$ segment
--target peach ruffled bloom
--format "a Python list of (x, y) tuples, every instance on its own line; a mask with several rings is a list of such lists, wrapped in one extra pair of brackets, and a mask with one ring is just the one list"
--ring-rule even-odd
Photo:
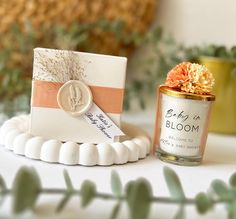
[(214, 83), (214, 78), (211, 72), (204, 66), (198, 64), (187, 62), (183, 62), (174, 67), (167, 75), (166, 83), (165, 84), (170, 87), (176, 88), (182, 91), (190, 93), (201, 94), (207, 94), (211, 93)]

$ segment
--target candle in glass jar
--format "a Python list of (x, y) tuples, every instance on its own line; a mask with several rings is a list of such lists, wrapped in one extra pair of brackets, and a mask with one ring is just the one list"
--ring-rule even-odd
[[(177, 73), (183, 75), (174, 75), (175, 80), (174, 83), (178, 84), (177, 86), (169, 86), (170, 82), (165, 85), (160, 86), (158, 90), (158, 105), (154, 141), (156, 154), (161, 160), (181, 165), (197, 165), (201, 163), (207, 139), (208, 127), (212, 104), (215, 99), (214, 95), (204, 92), (200, 93), (199, 84), (197, 88), (197, 93), (193, 93), (195, 92), (194, 87), (188, 86), (188, 83), (192, 83), (188, 76), (191, 72), (190, 65), (196, 65), (193, 67), (201, 67), (200, 65), (189, 63), (182, 63), (181, 66), (177, 66)], [(177, 80), (180, 80), (179, 83), (185, 83), (183, 90)], [(186, 89), (192, 89), (193, 92), (187, 92)], [(212, 81), (208, 83), (214, 84), (213, 79), (209, 76)], [(197, 74), (201, 74), (201, 70), (198, 70)], [(200, 69), (206, 71), (205, 67)], [(173, 70), (169, 73), (173, 74)], [(208, 89), (205, 85), (205, 90)]]

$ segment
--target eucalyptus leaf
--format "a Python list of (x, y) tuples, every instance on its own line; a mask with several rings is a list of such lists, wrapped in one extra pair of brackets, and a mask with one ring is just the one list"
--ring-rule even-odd
[(145, 102), (144, 98), (140, 96), (139, 103), (142, 110), (146, 109), (145, 108)]
[(230, 188), (229, 189), (229, 193), (228, 191), (229, 195), (229, 199), (232, 200), (236, 200), (236, 187), (232, 187)]
[(130, 193), (132, 187), (133, 188), (135, 184), (135, 181), (132, 180), (130, 181), (126, 184), (125, 189), (126, 194)]
[(64, 179), (68, 190), (73, 190), (73, 186), (71, 180), (71, 179), (67, 171), (68, 170), (64, 170), (63, 175), (64, 175)]
[(120, 178), (117, 172), (116, 171), (112, 171), (111, 176), (111, 187), (112, 191), (115, 195), (116, 196), (120, 196), (122, 193), (122, 186)]
[(127, 185), (126, 189), (127, 201), (130, 213), (131, 219), (145, 219), (148, 217), (151, 205), (152, 190), (150, 185), (148, 181), (146, 179), (140, 178), (139, 180), (133, 181)]
[(2, 176), (0, 174), (0, 192), (1, 192), (6, 189), (6, 185), (4, 180)]
[(6, 189), (6, 185), (4, 180), (2, 176), (0, 174), (0, 206), (3, 202), (4, 198), (4, 194), (1, 194), (1, 192), (2, 192)]
[(199, 213), (202, 214), (206, 213), (208, 210), (212, 208), (213, 204), (212, 199), (211, 199), (204, 193), (201, 193), (197, 194), (197, 195), (195, 199), (196, 203), (196, 207)]
[(230, 50), (231, 58), (234, 58), (235, 60), (236, 56), (236, 46), (233, 46)]
[(86, 207), (94, 198), (96, 195), (96, 187), (94, 183), (88, 180), (85, 180), (82, 184), (80, 192), (82, 201), (82, 207)]
[(230, 178), (229, 181), (229, 182), (232, 187), (236, 187), (236, 173), (233, 173)]
[(163, 35), (163, 29), (159, 27), (157, 27), (151, 32), (151, 36), (155, 43), (157, 40), (161, 40)]
[(164, 167), (164, 176), (170, 193), (173, 198), (176, 199), (182, 200), (186, 198), (185, 197), (183, 189), (179, 179), (176, 173), (172, 169), (168, 167)]
[(119, 202), (113, 207), (112, 212), (110, 218), (111, 219), (116, 219), (120, 210), (121, 206), (121, 203)]
[(215, 180), (211, 183), (211, 187), (215, 193), (216, 194), (221, 198), (227, 198), (229, 194), (229, 189), (227, 185), (221, 180), (217, 180), (219, 179)]
[(37, 200), (39, 193), (41, 189), (41, 183), (38, 175), (34, 168), (26, 167), (22, 167), (18, 171), (13, 183), (12, 194), (13, 192), (13, 212), (17, 214), (29, 209), (33, 208)]
[(183, 205), (180, 205), (179, 209), (178, 209), (177, 213), (174, 218), (175, 219), (185, 219), (186, 218), (185, 214), (185, 210)]
[(228, 219), (236, 219), (236, 201), (234, 201), (232, 202), (227, 205)]
[(2, 62), (0, 62), (0, 72), (5, 68), (5, 64)]
[(215, 57), (226, 58), (228, 57), (228, 52), (225, 46), (219, 46), (218, 48), (217, 46), (216, 53), (215, 55), (217, 56)]
[(71, 192), (67, 192), (64, 196), (59, 203), (57, 207), (56, 212), (58, 212), (58, 213), (62, 211), (65, 207), (69, 201), (72, 195), (72, 193)]

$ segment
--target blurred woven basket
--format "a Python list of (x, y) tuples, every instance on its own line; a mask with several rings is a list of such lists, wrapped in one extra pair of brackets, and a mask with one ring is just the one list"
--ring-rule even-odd
[[(157, 0), (64, 0), (66, 1), (50, 0), (47, 1), (43, 0), (1, 0), (0, 5), (0, 15), (1, 19), (0, 34), (5, 34), (9, 31), (13, 24), (18, 25), (23, 33), (25, 32), (25, 25), (28, 21), (32, 26), (37, 38), (40, 39), (39, 44), (43, 43), (47, 34), (42, 31), (44, 27), (49, 28), (58, 25), (64, 26), (65, 28), (69, 28), (74, 22), (85, 23), (92, 23), (99, 19), (103, 18), (111, 21), (118, 19), (122, 20), (125, 24), (126, 31), (130, 33), (134, 32), (143, 33), (147, 30), (155, 15)], [(98, 30), (94, 30), (91, 36), (90, 34), (91, 41), (96, 52), (111, 54), (119, 54), (121, 49), (129, 54), (133, 50), (133, 46), (122, 45), (119, 40), (115, 39), (113, 35)], [(6, 46), (6, 41), (2, 41), (0, 44), (0, 49)]]
[(30, 89), (33, 59), (33, 48), (37, 47), (41, 47), (76, 50), (116, 55), (123, 55), (127, 56), (131, 54), (137, 46), (139, 42), (131, 39), (139, 39), (148, 29), (155, 15), (157, 2), (159, 0), (0, 0), (0, 85), (0, 102), (5, 101), (11, 103), (15, 98), (23, 95), (30, 96)]

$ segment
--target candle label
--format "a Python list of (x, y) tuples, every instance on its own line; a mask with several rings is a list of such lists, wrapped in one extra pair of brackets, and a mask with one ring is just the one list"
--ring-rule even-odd
[(177, 155), (184, 156), (196, 156), (200, 155), (200, 151), (202, 136), (204, 131), (206, 120), (210, 105), (208, 101), (195, 100), (179, 98), (169, 96), (165, 94), (161, 94), (162, 101), (161, 120), (160, 146), (160, 148), (166, 152)]

